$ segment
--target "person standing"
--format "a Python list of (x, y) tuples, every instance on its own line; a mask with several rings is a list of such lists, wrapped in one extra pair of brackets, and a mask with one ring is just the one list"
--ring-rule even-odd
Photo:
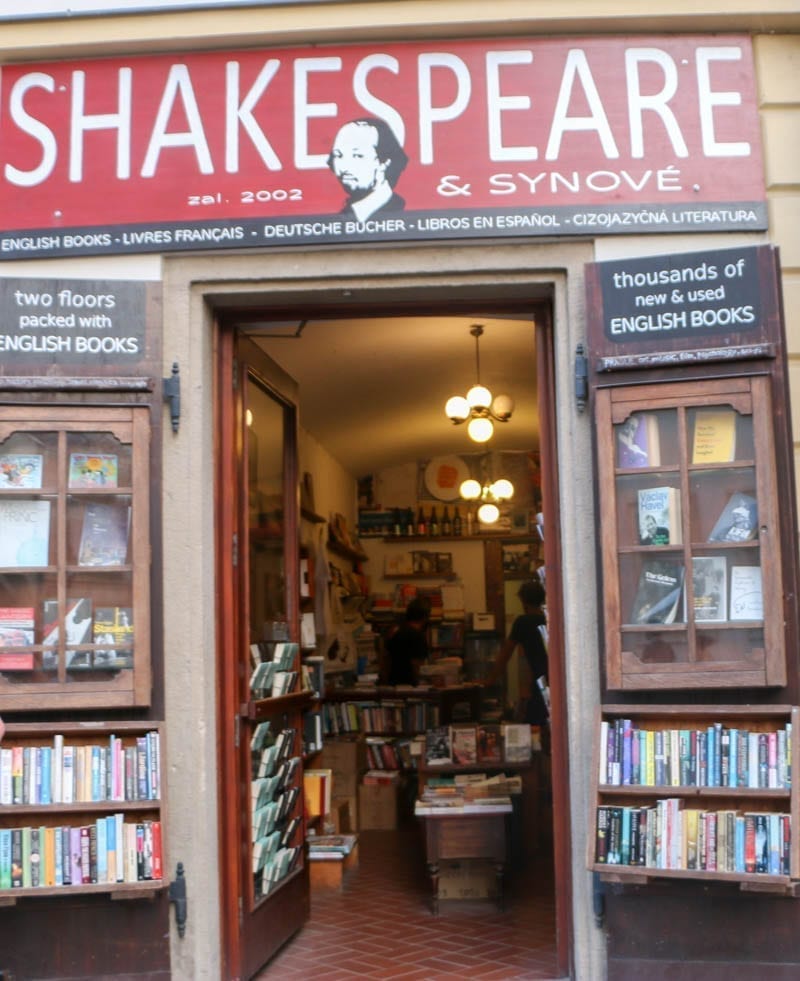
[(523, 606), (523, 613), (514, 620), (509, 635), (503, 643), (484, 683), (490, 686), (501, 676), (515, 651), (520, 648), (532, 675), (530, 691), (523, 692), (517, 714), (519, 721), (541, 726), (548, 722), (549, 711), (538, 680), (547, 687), (548, 659), (546, 639), (546, 616), (543, 608), (546, 596), (544, 587), (538, 580), (525, 581), (520, 587), (518, 594)]
[(430, 611), (429, 606), (422, 600), (417, 598), (410, 601), (406, 610), (404, 620), (385, 642), (385, 646), (389, 661), (387, 683), (391, 685), (417, 685), (419, 680), (419, 670), (421, 665), (428, 660), (428, 647), (426, 635)]

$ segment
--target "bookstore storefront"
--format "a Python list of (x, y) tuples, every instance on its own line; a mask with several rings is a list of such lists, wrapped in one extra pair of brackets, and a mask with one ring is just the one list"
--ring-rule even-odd
[[(249, 698), (248, 604), (255, 576), (301, 582), (299, 542), (317, 543), (314, 512), (358, 528), (358, 477), (303, 428), (303, 387), (263, 336), (316, 321), (364, 332), (346, 368), (363, 418), (349, 441), (379, 445), (382, 432), (367, 419), (374, 384), (412, 387), (413, 362), (377, 363), (365, 339), (402, 313), (432, 333), (443, 319), (496, 321), (528, 322), (540, 461), (551, 652), (552, 835), (558, 972), (564, 977), (700, 976), (708, 960), (747, 977), (798, 970), (800, 853), (789, 829), (785, 857), (768, 871), (707, 864), (627, 846), (623, 872), (604, 870), (596, 831), (615, 810), (645, 821), (666, 793), (611, 771), (608, 731), (741, 729), (797, 743), (798, 672), (791, 359), (798, 348), (796, 96), (788, 81), (800, 50), (792, 34), (756, 34), (750, 17), (709, 16), (711, 34), (691, 33), (676, 12), (612, 34), (598, 7), (595, 35), (503, 3), (503, 24), (468, 4), (416, 4), (189, 4), (170, 12), (64, 18), (58, 4), (8, 24), (0, 100), (0, 460), (34, 468), (2, 479), (0, 513), (28, 511), (45, 544), (32, 560), (0, 543), (0, 607), (31, 612), (0, 668), (0, 707), (10, 744), (63, 752), (63, 744), (116, 746), (117, 796), (76, 799), (31, 790), (21, 811), (0, 801), (0, 828), (86, 826), (104, 819), (103, 836), (141, 827), (148, 867), (79, 883), (66, 878), (0, 890), (0, 976), (251, 977), (304, 922), (309, 901), (301, 802), (287, 803), (297, 864), (271, 897), (254, 892), (248, 747), (264, 721), (303, 728), (301, 692), (271, 708)], [(783, 832), (800, 818), (789, 775), (775, 763), (774, 785), (669, 781), (675, 809), (721, 812), (757, 814)], [(249, 496), (262, 453), (279, 457), (281, 563), (270, 565), (268, 521)], [(670, 496), (672, 527), (651, 542), (633, 531), (647, 489)], [(732, 422), (735, 446), (703, 461), (695, 443), (709, 407)], [(648, 571), (663, 585), (675, 573), (669, 614), (634, 613)], [(716, 535), (721, 503), (751, 507), (752, 535)], [(644, 463), (618, 452), (633, 419), (651, 428)], [(701, 613), (700, 570), (725, 579), (725, 598)], [(245, 413), (258, 405), (273, 414), (255, 443)], [(300, 628), (301, 598), (286, 586), (284, 618)], [(123, 775), (141, 759), (142, 791)], [(313, 473), (313, 509), (297, 489)], [(65, 938), (43, 952), (43, 931)], [(747, 949), (729, 940), (733, 922)]]

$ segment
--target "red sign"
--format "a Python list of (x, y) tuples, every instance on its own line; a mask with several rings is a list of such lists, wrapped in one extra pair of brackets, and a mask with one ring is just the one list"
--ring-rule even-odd
[(751, 47), (747, 36), (508, 39), (199, 53), (3, 66), (0, 90), (0, 257), (296, 244), (369, 239), (589, 234), (765, 228), (766, 212)]

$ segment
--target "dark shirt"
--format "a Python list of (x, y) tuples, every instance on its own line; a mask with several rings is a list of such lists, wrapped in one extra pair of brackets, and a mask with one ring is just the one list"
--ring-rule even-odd
[(534, 725), (542, 725), (547, 722), (548, 716), (545, 702), (536, 682), (539, 677), (548, 673), (548, 655), (539, 627), (546, 624), (546, 616), (542, 613), (531, 613), (522, 615), (516, 618), (511, 628), (510, 637), (522, 648), (525, 659), (533, 675), (532, 693), (527, 705), (524, 721)]
[[(400, 195), (393, 193), (392, 197), (368, 216), (367, 221), (374, 216), (383, 213), (401, 211), (405, 209), (405, 200)], [(355, 213), (352, 206), (352, 202), (348, 201), (339, 213), (351, 217), (355, 217)]]
[(428, 659), (428, 648), (424, 630), (419, 630), (407, 624), (402, 624), (386, 642), (386, 649), (389, 656), (389, 668), (388, 685), (417, 685), (416, 671), (413, 662), (421, 663)]

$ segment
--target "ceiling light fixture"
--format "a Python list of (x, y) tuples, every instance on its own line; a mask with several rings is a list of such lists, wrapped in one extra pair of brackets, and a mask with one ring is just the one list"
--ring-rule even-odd
[(481, 502), (477, 510), (478, 520), (483, 524), (495, 524), (499, 518), (500, 512), (498, 505), (512, 499), (514, 492), (513, 484), (507, 478), (500, 478), (494, 481), (488, 480), (482, 485), (475, 478), (469, 478), (460, 484), (459, 493), (464, 500)]
[(446, 415), (456, 425), (468, 422), (468, 434), (473, 441), (484, 444), (492, 437), (494, 430), (493, 420), (499, 422), (508, 422), (514, 410), (514, 401), (507, 395), (499, 395), (493, 398), (489, 389), (480, 384), (480, 367), (479, 340), (484, 331), (483, 326), (475, 324), (470, 329), (470, 333), (475, 339), (476, 369), (476, 383), (468, 392), (466, 397), (454, 396), (447, 401), (445, 408)]

